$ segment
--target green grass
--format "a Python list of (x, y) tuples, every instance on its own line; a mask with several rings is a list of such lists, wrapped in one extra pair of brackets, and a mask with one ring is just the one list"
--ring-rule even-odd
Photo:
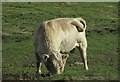
[[(117, 80), (118, 78), (118, 33), (117, 29), (118, 25), (118, 3), (46, 3), (27, 3), (29, 2), (21, 3), (12, 3), (8, 2), (10, 3), (2, 3), (2, 36), (3, 40), (2, 47), (2, 62), (3, 80), (18, 79), (16, 80), (25, 79), (34, 79), (36, 78), (34, 74), (36, 69), (33, 42), (33, 35), (34, 33), (38, 28), (41, 21), (47, 20), (55, 18), (66, 17), (81, 17), (85, 19), (87, 23), (87, 29), (86, 34), (87, 32), (88, 47), (87, 51), (88, 55), (88, 63), (89, 69), (88, 71), (84, 70), (83, 65), (78, 65), (76, 66), (72, 63), (81, 61), (81, 59), (78, 50), (76, 49), (74, 53), (70, 53), (70, 57), (68, 59), (65, 67), (65, 71), (61, 74), (59, 75), (55, 75), (52, 77), (40, 77), (36, 79), (64, 80), (95, 80), (93, 79), (102, 80)], [(42, 69), (44, 73), (47, 73), (47, 69), (43, 66)]]

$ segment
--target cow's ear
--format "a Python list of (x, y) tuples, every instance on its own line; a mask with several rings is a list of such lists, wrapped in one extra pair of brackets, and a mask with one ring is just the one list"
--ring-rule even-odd
[(43, 56), (43, 60), (46, 61), (48, 61), (46, 60), (50, 57), (49, 56), (48, 54), (44, 54)]

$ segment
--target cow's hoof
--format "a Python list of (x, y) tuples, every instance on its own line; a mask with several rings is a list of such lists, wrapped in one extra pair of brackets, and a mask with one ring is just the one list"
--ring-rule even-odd
[(45, 77), (45, 74), (41, 74), (42, 77)]
[(51, 77), (52, 77), (52, 74), (51, 73), (47, 73), (46, 76)]

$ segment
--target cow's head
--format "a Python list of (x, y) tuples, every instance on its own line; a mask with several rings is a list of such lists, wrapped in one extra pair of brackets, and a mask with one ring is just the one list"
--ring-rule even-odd
[(43, 57), (45, 64), (45, 65), (48, 70), (51, 74), (60, 74), (62, 72), (63, 64), (62, 55), (53, 53), (51, 55), (45, 54), (44, 55), (44, 59)]

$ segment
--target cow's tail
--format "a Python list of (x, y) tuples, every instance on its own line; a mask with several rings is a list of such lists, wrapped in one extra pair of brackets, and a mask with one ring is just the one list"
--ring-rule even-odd
[[(84, 19), (80, 18), (76, 18), (70, 23), (75, 26), (76, 26), (77, 30), (80, 32), (82, 32), (86, 30), (86, 23)], [(81, 26), (81, 24), (82, 24), (82, 25)]]
[(77, 18), (77, 20), (81, 22), (83, 25), (86, 30), (86, 21), (82, 18)]

